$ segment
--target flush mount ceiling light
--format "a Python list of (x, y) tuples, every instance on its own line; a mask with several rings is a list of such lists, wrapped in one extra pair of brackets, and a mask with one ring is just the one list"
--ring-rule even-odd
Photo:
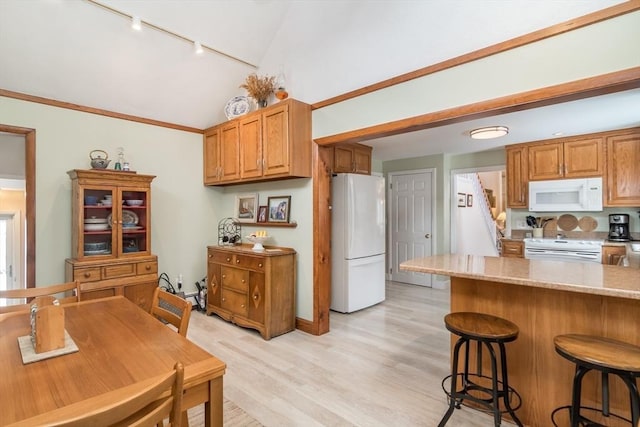
[(493, 126), (491, 127), (485, 127), (472, 130), (470, 133), (471, 138), (476, 139), (489, 139), (501, 137), (508, 134), (509, 129), (505, 126)]
[(196, 54), (202, 54), (204, 51), (202, 46), (200, 42), (196, 41), (194, 41), (194, 50)]

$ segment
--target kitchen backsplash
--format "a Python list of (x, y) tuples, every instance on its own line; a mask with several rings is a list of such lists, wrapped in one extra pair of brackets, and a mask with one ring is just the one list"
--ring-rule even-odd
[[(554, 218), (545, 224), (543, 233), (545, 237), (555, 237), (559, 234), (572, 238), (597, 239), (606, 239), (609, 231), (609, 214), (629, 214), (629, 228), (632, 239), (636, 240), (640, 240), (640, 208), (605, 208), (600, 212), (531, 212), (525, 209), (510, 209), (510, 228), (507, 226), (506, 235), (515, 238), (521, 238), (526, 237), (526, 233), (532, 233), (532, 228), (526, 225), (526, 217), (530, 215), (535, 217), (548, 218)], [(559, 227), (557, 221), (564, 214), (569, 214), (574, 216), (578, 220), (578, 224), (571, 230), (563, 230), (562, 223)], [(593, 229), (593, 222), (591, 218), (598, 223)], [(587, 230), (592, 230), (587, 232), (581, 228), (582, 225)]]

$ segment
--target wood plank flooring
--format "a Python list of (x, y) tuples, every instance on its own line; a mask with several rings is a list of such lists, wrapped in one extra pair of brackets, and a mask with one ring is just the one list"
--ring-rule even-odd
[[(216, 317), (193, 312), (188, 333), (189, 338), (227, 363), (227, 372), (224, 378), (224, 395), (260, 423), (267, 426), (436, 426), (447, 408), (447, 401), (440, 382), (449, 373), (449, 334), (444, 327), (443, 318), (449, 309), (449, 292), (388, 281), (386, 302), (352, 314), (331, 313), (331, 332), (319, 337), (296, 331), (265, 341), (257, 332), (232, 325)], [(475, 427), (494, 426), (492, 418), (486, 414), (463, 407), (452, 415), (448, 426)]]

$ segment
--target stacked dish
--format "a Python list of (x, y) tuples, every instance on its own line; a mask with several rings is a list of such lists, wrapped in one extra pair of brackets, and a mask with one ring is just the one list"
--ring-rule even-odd
[(91, 217), (84, 220), (84, 231), (104, 231), (110, 227), (106, 218), (101, 218)]
[(130, 206), (140, 206), (143, 204), (143, 200), (131, 199), (130, 200), (126, 200), (125, 203)]

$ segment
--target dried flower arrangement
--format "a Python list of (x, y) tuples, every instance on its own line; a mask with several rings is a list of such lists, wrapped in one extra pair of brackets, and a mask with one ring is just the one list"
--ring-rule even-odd
[(265, 103), (262, 106), (266, 105), (267, 98), (275, 91), (276, 78), (273, 76), (259, 76), (253, 73), (246, 77), (245, 83), (240, 85), (239, 87), (247, 90), (248, 94), (260, 104)]

